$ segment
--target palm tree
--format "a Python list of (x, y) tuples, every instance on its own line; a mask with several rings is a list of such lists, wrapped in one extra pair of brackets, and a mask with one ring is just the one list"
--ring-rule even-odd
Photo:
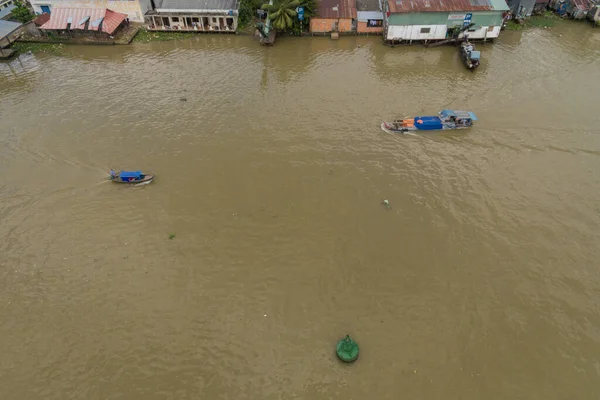
[(291, 28), (297, 15), (296, 8), (302, 4), (302, 0), (274, 0), (273, 5), (265, 4), (260, 8), (268, 12), (268, 17), (273, 27), (279, 31), (284, 31)]

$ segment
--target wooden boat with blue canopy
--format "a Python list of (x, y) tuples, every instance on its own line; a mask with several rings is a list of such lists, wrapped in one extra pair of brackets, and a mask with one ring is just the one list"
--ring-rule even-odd
[(109, 177), (114, 183), (127, 184), (133, 184), (150, 183), (154, 178), (154, 174), (146, 174), (141, 171), (122, 171), (115, 173), (112, 169)]
[(459, 48), (461, 59), (463, 63), (466, 67), (472, 71), (480, 65), (481, 52), (475, 50), (474, 45), (469, 42), (468, 40), (464, 40), (461, 44)]
[(476, 115), (473, 112), (445, 109), (439, 112), (437, 116), (419, 116), (412, 118), (397, 119), (392, 122), (382, 122), (381, 129), (388, 133), (406, 133), (414, 131), (426, 131), (449, 130), (453, 130), (470, 128), (477, 119)]

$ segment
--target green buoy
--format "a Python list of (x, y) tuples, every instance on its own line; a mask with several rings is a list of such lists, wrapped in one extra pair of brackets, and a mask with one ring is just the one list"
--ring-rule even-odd
[(359, 352), (359, 345), (347, 334), (346, 337), (338, 341), (336, 348), (336, 352), (339, 359), (344, 362), (349, 363), (354, 362), (358, 358)]

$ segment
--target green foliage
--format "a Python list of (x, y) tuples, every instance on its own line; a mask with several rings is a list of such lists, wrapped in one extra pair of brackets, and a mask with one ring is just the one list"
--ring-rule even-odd
[(168, 237), (170, 239), (168, 240), (173, 240), (176, 236), (176, 234), (174, 233), (170, 233)]
[(304, 15), (305, 21), (316, 15), (317, 7), (317, 1), (315, 0), (303, 0), (301, 4), (304, 8)]
[(30, 22), (34, 17), (34, 15), (29, 8), (25, 5), (19, 0), (16, 0), (14, 4), (15, 4), (15, 8), (11, 12), (11, 18), (16, 20), (22, 23)]
[(514, 20), (508, 20), (506, 24), (506, 29), (509, 30), (515, 31), (522, 30), (524, 26), (523, 24), (519, 24), (513, 21)]
[(262, 9), (267, 11), (272, 25), (277, 31), (286, 31), (291, 29), (294, 24), (294, 20), (297, 20), (297, 13), (295, 9), (302, 4), (302, 0), (275, 0), (273, 5), (263, 4)]
[(28, 52), (37, 53), (46, 53), (56, 55), (63, 55), (65, 47), (63, 44), (43, 43), (21, 42), (15, 42), (12, 47), (18, 54), (23, 54)]
[(261, 8), (262, 0), (241, 0), (238, 19), (238, 24), (239, 28), (243, 29), (255, 18), (257, 9)]
[(300, 35), (302, 32), (307, 30), (308, 28), (310, 18), (316, 15), (317, 5), (316, 0), (304, 0), (300, 5), (304, 7), (304, 21), (299, 21), (296, 17), (293, 24), (291, 30), (294, 35)]

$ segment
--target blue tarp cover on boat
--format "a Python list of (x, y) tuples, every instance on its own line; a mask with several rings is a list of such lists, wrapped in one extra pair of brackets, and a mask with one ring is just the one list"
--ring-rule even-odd
[(435, 130), (442, 129), (442, 124), (440, 118), (436, 116), (426, 116), (422, 117), (414, 117), (414, 123), (415, 127), (420, 130)]
[(122, 171), (119, 176), (124, 180), (127, 180), (131, 178), (137, 179), (141, 178), (142, 172), (143, 171)]
[(480, 51), (471, 51), (471, 52), (470, 56), (472, 60), (479, 60), (480, 58)]

